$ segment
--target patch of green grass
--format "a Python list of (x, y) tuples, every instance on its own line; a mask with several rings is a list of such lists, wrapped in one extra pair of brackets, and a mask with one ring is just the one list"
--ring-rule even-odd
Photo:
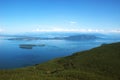
[(120, 60), (120, 43), (112, 43), (114, 44), (109, 44), (103, 45), (100, 47), (99, 47), (86, 51), (74, 53), (73, 55), (61, 58), (55, 59), (45, 63), (29, 67), (16, 69), (10, 70), (0, 70), (0, 79), (3, 80), (120, 80)]

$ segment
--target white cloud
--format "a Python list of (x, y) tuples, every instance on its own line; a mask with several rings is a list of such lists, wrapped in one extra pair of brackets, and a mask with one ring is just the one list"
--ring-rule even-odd
[(73, 27), (74, 26), (75, 27), (78, 23), (75, 21), (71, 21), (68, 23), (70, 24), (68, 25)]
[(0, 32), (3, 32), (4, 31), (1, 27), (0, 30)]
[(120, 33), (120, 29), (110, 30), (96, 29), (77, 29), (69, 28), (65, 28), (53, 27), (55, 28), (43, 29), (45, 28), (40, 29), (42, 28), (38, 28), (32, 31), (35, 32), (83, 32), (88, 33), (92, 32), (103, 33)]
[(116, 30), (111, 30), (111, 32), (116, 33), (120, 33), (120, 29)]
[(70, 21), (70, 24), (76, 24), (78, 22), (72, 21)]

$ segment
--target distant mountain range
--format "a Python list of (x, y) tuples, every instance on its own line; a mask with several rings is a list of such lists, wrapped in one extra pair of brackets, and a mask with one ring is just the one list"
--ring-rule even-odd
[(13, 34), (0, 34), (0, 36), (11, 37), (46, 37), (50, 38), (57, 37), (65, 37), (77, 35), (93, 35), (98, 36), (102, 36), (105, 34), (95, 33), (82, 33), (68, 32), (40, 32), (42, 33), (38, 32), (30, 32), (32, 33), (28, 32), (30, 33), (27, 32), (27, 33)]
[(74, 41), (87, 40), (94, 40), (100, 38), (94, 35), (87, 35), (83, 34), (81, 35), (74, 35), (66, 37), (30, 37), (24, 36), (11, 38), (7, 39), (9, 40), (70, 40)]
[(119, 37), (120, 34), (108, 34), (94, 33), (74, 33), (70, 32), (72, 33), (68, 32), (62, 32), (64, 33), (55, 32), (43, 32), (41, 33), (29, 33), (15, 34), (9, 35), (11, 34), (0, 34), (1, 37), (9, 37), (8, 40), (69, 40), (74, 41), (85, 40), (89, 40), (104, 39), (120, 39), (120, 35)]
[(94, 35), (87, 35), (83, 34), (85, 35), (75, 35), (67, 37), (66, 37), (63, 39), (70, 40), (77, 40), (75, 41), (84, 40), (94, 40), (100, 38)]

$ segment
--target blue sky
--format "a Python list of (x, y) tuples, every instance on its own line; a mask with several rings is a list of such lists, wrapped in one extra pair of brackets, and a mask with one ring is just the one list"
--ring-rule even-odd
[(81, 31), (85, 32), (90, 31), (102, 31), (109, 31), (120, 32), (120, 0), (0, 0), (0, 32), (11, 33), (32, 32), (30, 31), (72, 31)]

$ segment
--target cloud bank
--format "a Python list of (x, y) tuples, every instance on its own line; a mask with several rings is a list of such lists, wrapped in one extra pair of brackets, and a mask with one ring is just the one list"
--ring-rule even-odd
[(91, 33), (89, 32), (93, 33), (91, 32), (102, 33), (120, 33), (120, 29), (110, 30), (96, 29), (73, 29), (61, 28), (57, 28), (43, 29), (38, 28), (32, 31), (35, 32), (78, 32)]

